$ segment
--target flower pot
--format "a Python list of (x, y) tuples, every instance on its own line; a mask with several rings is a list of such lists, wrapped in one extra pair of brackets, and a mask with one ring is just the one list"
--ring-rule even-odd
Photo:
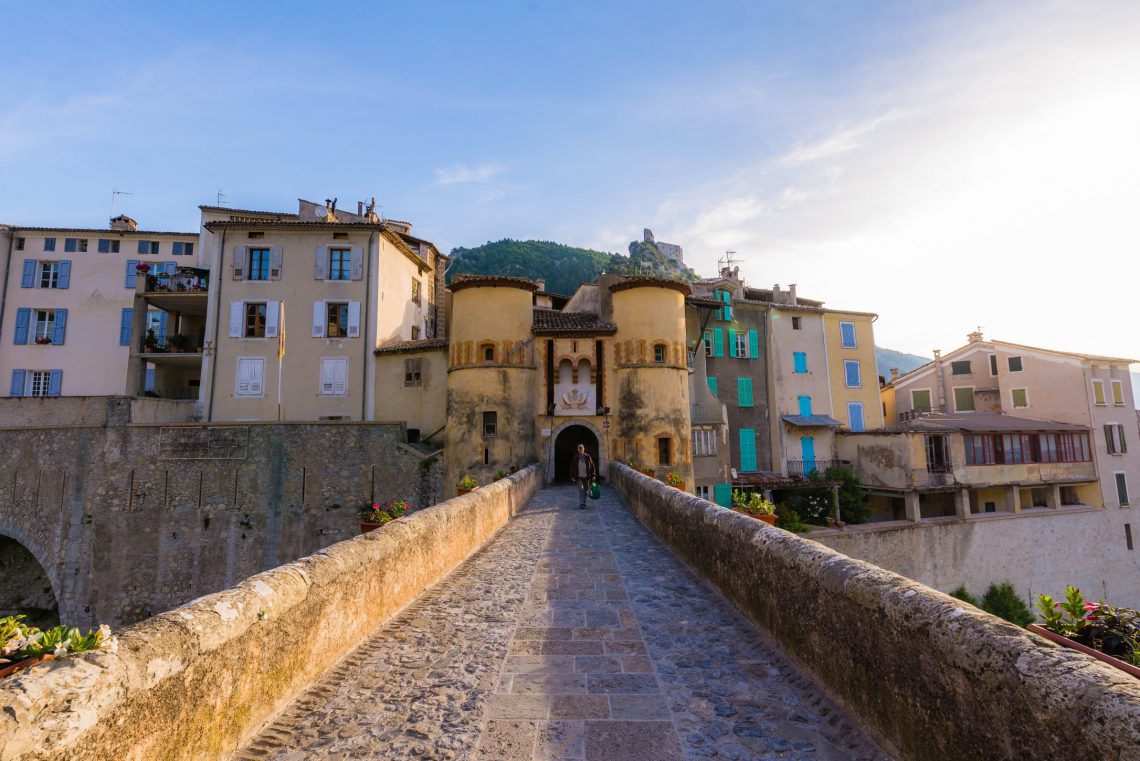
[(734, 511), (746, 516), (747, 517), (760, 520), (771, 525), (775, 525), (778, 516), (774, 515), (753, 514), (745, 511), (733, 508)]
[(685, 482), (683, 481), (678, 484), (668, 484), (671, 486), (679, 490), (684, 491), (685, 489)]
[(360, 533), (365, 534), (382, 527), (387, 524), (381, 523), (376, 523), (363, 521), (359, 523)]
[(1064, 647), (1070, 648), (1091, 656), (1107, 664), (1126, 672), (1135, 677), (1140, 678), (1140, 667), (1135, 666), (1102, 652), (1084, 645), (1036, 624), (1029, 624), (1026, 629), (1046, 639)]
[(476, 489), (478, 487), (473, 487), (469, 488), (459, 486), (461, 487), (457, 487), (457, 492), (459, 496), (467, 494)]
[(25, 669), (26, 669), (45, 661), (54, 659), (56, 655), (50, 654), (46, 654), (25, 659), (0, 667), (0, 678), (6, 677)]

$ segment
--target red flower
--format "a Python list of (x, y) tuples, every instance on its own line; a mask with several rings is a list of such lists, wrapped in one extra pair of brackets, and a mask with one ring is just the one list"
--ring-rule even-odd
[(1098, 603), (1091, 601), (1087, 601), (1084, 605), (1084, 610), (1089, 611), (1094, 611), (1099, 607)]

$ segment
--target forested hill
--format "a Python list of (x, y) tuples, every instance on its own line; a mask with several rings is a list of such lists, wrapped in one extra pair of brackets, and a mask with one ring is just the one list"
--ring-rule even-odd
[(630, 256), (565, 245), (547, 241), (503, 239), (472, 248), (456, 247), (450, 252), (454, 262), (448, 273), (449, 283), (456, 275), (468, 273), (521, 276), (544, 280), (546, 291), (568, 295), (572, 295), (581, 283), (593, 282), (599, 274), (650, 274), (678, 278), (690, 281), (696, 279), (696, 274), (687, 268), (681, 269), (661, 255), (654, 244), (637, 241), (630, 244)]

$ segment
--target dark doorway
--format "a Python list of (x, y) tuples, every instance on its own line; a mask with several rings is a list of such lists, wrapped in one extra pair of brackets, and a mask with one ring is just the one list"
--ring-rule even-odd
[(570, 470), (574, 454), (578, 444), (583, 444), (599, 469), (600, 477), (599, 447), (596, 435), (587, 427), (580, 425), (571, 425), (564, 429), (555, 440), (554, 449), (555, 464), (554, 473), (554, 482), (559, 483), (570, 482)]
[(0, 535), (0, 616), (21, 615), (26, 616), (24, 623), (42, 628), (54, 627), (60, 623), (57, 603), (51, 584), (43, 568), (30, 551), (15, 539)]

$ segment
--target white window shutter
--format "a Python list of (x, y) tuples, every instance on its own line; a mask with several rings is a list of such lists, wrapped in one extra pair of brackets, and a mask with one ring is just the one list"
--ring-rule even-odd
[(340, 358), (333, 361), (333, 393), (340, 395), (345, 395), (347, 391), (347, 376), (348, 362), (347, 358)]
[(253, 359), (249, 361), (251, 373), (250, 374), (250, 394), (262, 394), (264, 387), (264, 359)]
[(234, 256), (232, 265), (233, 277), (234, 280), (243, 280), (247, 264), (247, 250), (245, 246), (235, 246), (234, 251)]
[(351, 249), (351, 278), (354, 280), (361, 280), (363, 277), (363, 252), (361, 246), (353, 246)]
[(275, 301), (271, 301), (266, 304), (266, 314), (265, 337), (277, 337), (278, 331), (280, 308), (280, 302)]
[(322, 246), (317, 248), (316, 254), (315, 271), (315, 279), (319, 280), (323, 280), (327, 279), (328, 247)]
[(323, 395), (331, 395), (334, 391), (334, 361), (323, 357), (320, 364), (320, 393)]
[(269, 276), (271, 280), (281, 280), (281, 274), (283, 254), (281, 246), (272, 246), (270, 249), (270, 269)]
[(253, 360), (249, 359), (238, 359), (236, 391), (238, 395), (247, 395), (251, 393), (252, 371)]
[(312, 337), (324, 337), (325, 333), (325, 326), (326, 318), (324, 301), (318, 301), (313, 303), (313, 318)]
[(230, 313), (229, 332), (229, 337), (241, 337), (244, 331), (243, 318), (243, 301), (235, 301), (231, 303)]
[(360, 302), (356, 301), (351, 301), (348, 305), (348, 337), (359, 337), (360, 331)]

